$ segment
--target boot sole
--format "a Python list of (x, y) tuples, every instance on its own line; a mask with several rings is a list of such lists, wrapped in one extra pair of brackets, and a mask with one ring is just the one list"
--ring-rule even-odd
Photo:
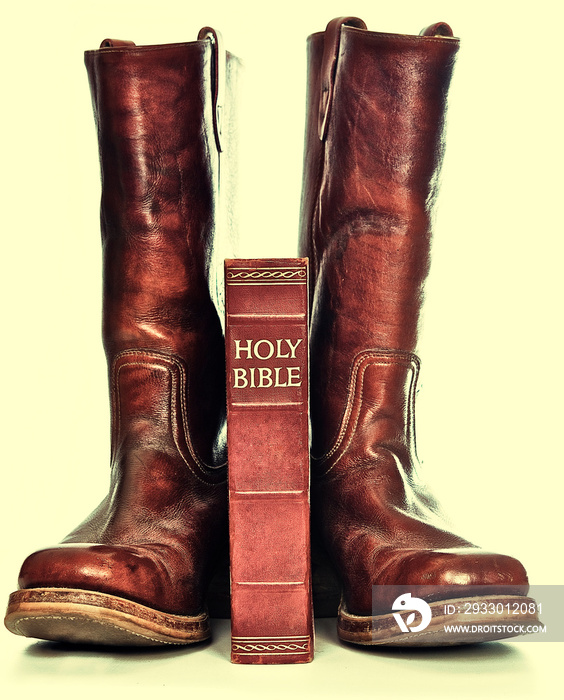
[(205, 612), (195, 616), (182, 616), (162, 612), (117, 596), (75, 589), (37, 588), (20, 590), (11, 594), (5, 619), (5, 627), (16, 635), (66, 643), (119, 646), (143, 646), (184, 645), (204, 641), (211, 636), (208, 614)]
[[(343, 641), (359, 645), (418, 646), (448, 646), (470, 644), (499, 640), (518, 636), (522, 633), (514, 628), (541, 624), (536, 613), (520, 612), (524, 603), (526, 608), (530, 605), (536, 609), (536, 603), (532, 598), (521, 596), (483, 596), (436, 601), (429, 604), (432, 612), (431, 623), (422, 631), (405, 633), (401, 631), (392, 613), (375, 616), (357, 616), (347, 612), (343, 602), (339, 610), (337, 626), (339, 638)], [(484, 606), (500, 604), (505, 612), (499, 615), (489, 614), (464, 614), (464, 610), (469, 610), (468, 605), (478, 604), (478, 609)], [(452, 605), (457, 612), (450, 614), (445, 613), (445, 605)], [(458, 632), (446, 632), (445, 626), (460, 626)]]

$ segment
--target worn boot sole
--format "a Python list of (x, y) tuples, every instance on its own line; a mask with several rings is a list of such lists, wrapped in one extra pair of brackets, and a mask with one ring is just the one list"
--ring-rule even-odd
[[(508, 596), (501, 595), (443, 600), (431, 603), (432, 619), (428, 626), (419, 632), (402, 632), (392, 613), (375, 616), (357, 616), (348, 612), (343, 602), (338, 613), (338, 635), (342, 641), (364, 645), (417, 646), (447, 646), (469, 644), (505, 639), (517, 636), (523, 633), (520, 629), (541, 624), (536, 613), (528, 610), (536, 610), (536, 602), (531, 598), (520, 596)], [(488, 606), (494, 606), (501, 610), (501, 614), (487, 614)], [(455, 609), (454, 613), (448, 615), (445, 611)], [(472, 610), (483, 611), (473, 614)], [(451, 627), (450, 633), (444, 627)], [(452, 627), (459, 627), (456, 632)]]
[(204, 641), (210, 637), (209, 615), (205, 612), (195, 616), (184, 616), (165, 613), (131, 601), (112, 595), (75, 589), (43, 588), (19, 590), (10, 596), (5, 622), (7, 629), (15, 634), (39, 639), (69, 643), (120, 646), (141, 646), (184, 645)]

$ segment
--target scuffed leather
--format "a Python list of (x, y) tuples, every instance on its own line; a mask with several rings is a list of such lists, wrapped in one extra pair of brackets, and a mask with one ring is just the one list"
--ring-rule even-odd
[[(450, 531), (434, 498), (420, 478), (415, 444), (414, 401), (419, 364), (416, 352), (420, 315), (430, 258), (431, 220), (444, 148), (444, 123), (447, 95), (458, 44), (447, 24), (438, 23), (418, 36), (380, 34), (344, 22), (339, 22), (340, 42), (335, 52), (335, 24), (309, 38), (307, 116), (301, 220), (300, 255), (309, 256), (313, 281), (311, 335), (312, 484), (313, 525), (331, 557), (342, 582), (345, 608), (352, 614), (371, 615), (373, 585), (441, 585), (441, 595), (464, 595), (465, 586), (488, 587), (489, 591), (525, 594), (528, 586), (524, 567), (512, 557), (485, 552)], [(326, 64), (336, 58), (330, 118), (320, 139), (318, 116)]]
[[(103, 251), (103, 339), (108, 361), (112, 411), (111, 486), (107, 498), (60, 546), (37, 552), (26, 559), (20, 574), (20, 587), (71, 587), (118, 595), (172, 614), (195, 614), (203, 610), (205, 590), (217, 556), (227, 550), (227, 488), (226, 483), (224, 346), (213, 262), (219, 191), (219, 156), (214, 129), (213, 109), (216, 95), (213, 41), (205, 37), (192, 43), (138, 47), (126, 42), (104, 42), (101, 50), (85, 52), (99, 142), (102, 182), (101, 220)], [(230, 76), (236, 72), (236, 59), (227, 54)]]

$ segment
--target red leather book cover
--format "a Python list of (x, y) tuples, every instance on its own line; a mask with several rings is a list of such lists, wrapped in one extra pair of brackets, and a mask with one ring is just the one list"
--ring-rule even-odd
[(313, 659), (313, 616), (312, 609), (309, 520), (308, 319), (308, 259), (258, 259), (254, 260), (227, 260), (225, 264), (226, 303), (226, 333), (231, 584), (232, 662), (244, 664), (306, 663)]

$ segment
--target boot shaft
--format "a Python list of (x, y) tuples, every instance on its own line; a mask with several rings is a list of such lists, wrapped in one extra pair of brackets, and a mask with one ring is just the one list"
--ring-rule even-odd
[[(120, 369), (124, 357), (147, 354), (149, 365), (159, 356), (178, 371), (181, 382), (181, 406), (187, 417), (183, 430), (196, 462), (206, 465), (221, 465), (225, 460), (225, 406), (222, 284), (223, 257), (232, 253), (228, 240), (233, 217), (228, 217), (222, 204), (231, 197), (226, 186), (233, 159), (233, 96), (239, 60), (223, 51), (219, 34), (205, 27), (195, 42), (139, 47), (130, 42), (105, 40), (99, 50), (84, 53), (98, 134), (102, 181), (101, 222), (103, 253), (103, 339), (108, 361), (111, 394), (126, 398), (133, 391), (127, 381), (128, 374)], [(119, 461), (125, 439), (128, 446), (134, 435), (143, 434), (148, 417), (135, 411), (135, 402), (122, 401), (119, 408), (113, 400), (113, 459)], [(150, 382), (155, 406), (172, 391), (163, 373), (152, 373)]]
[[(378, 442), (399, 445), (415, 461), (412, 410), (407, 417), (403, 408), (411, 405), (417, 371), (411, 372), (406, 383), (402, 367), (419, 365), (415, 353), (424, 287), (430, 260), (431, 219), (444, 148), (444, 128), (447, 94), (458, 44), (447, 24), (433, 25), (421, 36), (402, 36), (367, 31), (363, 22), (355, 18), (339, 18), (328, 25), (326, 32), (311, 36), (308, 43), (309, 70), (304, 181), (302, 201), (300, 254), (310, 256), (312, 272), (311, 354), (317, 359), (311, 370), (311, 402), (314, 456), (331, 456), (324, 469), (337, 460), (339, 439), (347, 431), (347, 416), (369, 405), (365, 432)], [(371, 370), (363, 375), (362, 390), (357, 397), (354, 368), (367, 362)], [(387, 361), (374, 360), (379, 352)], [(385, 395), (378, 388), (387, 387)]]
[(86, 52), (85, 57), (97, 127), (102, 179), (101, 222), (104, 257), (104, 296), (103, 337), (109, 360), (117, 353), (135, 346), (173, 352), (189, 361), (201, 339), (218, 325), (218, 314), (212, 303), (219, 304), (213, 265), (218, 228), (224, 223), (218, 200), (220, 151), (230, 136), (222, 133), (222, 84), (233, 84), (238, 60), (218, 50), (202, 30), (202, 38), (190, 43), (139, 47), (127, 42), (104, 41), (100, 50)]
[[(314, 283), (320, 285), (319, 293), (329, 307), (338, 310), (341, 327), (332, 329), (341, 337), (357, 337), (357, 352), (369, 347), (411, 352), (415, 351), (423, 285), (429, 267), (430, 223), (443, 153), (444, 120), (447, 94), (459, 40), (444, 35), (447, 25), (437, 25), (431, 29), (442, 33), (437, 36), (405, 36), (370, 32), (360, 27), (330, 23), (326, 32), (311, 36), (308, 43), (309, 68), (306, 145), (302, 202), (300, 254), (310, 256)], [(323, 324), (338, 322), (324, 314)], [(313, 330), (316, 324), (314, 309)]]

